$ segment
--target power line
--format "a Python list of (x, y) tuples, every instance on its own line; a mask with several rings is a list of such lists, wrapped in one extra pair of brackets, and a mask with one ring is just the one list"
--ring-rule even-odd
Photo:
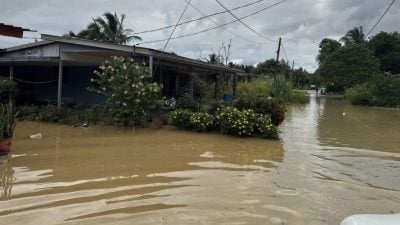
[[(245, 23), (239, 18), (228, 9), (218, 0), (215, 1), (223, 8), (228, 11), (229, 15), (230, 14), (236, 19), (244, 26), (250, 30), (254, 33), (261, 37), (265, 39), (273, 42), (278, 42), (275, 40), (273, 40), (256, 31)], [(285, 1), (287, 0), (283, 0)]]
[[(255, 42), (238, 34), (235, 33), (229, 29), (225, 27), (221, 27), (223, 28), (228, 32), (233, 35), (243, 40), (253, 43), (258, 43), (260, 42)], [(199, 9), (191, 3), (189, 3), (191, 7), (197, 11), (198, 12), (205, 17), (206, 17), (206, 14), (204, 13)], [(213, 23), (218, 26), (220, 26), (222, 25), (218, 23), (214, 20), (210, 18), (207, 19), (209, 20)], [(185, 0), (186, 2), (189, 0)]]
[(284, 57), (285, 57), (287, 61), (289, 61), (289, 57), (288, 59), (286, 51), (283, 44), (284, 43), (281, 43), (282, 51), (283, 49)]
[[(173, 37), (170, 39), (177, 39), (192, 36), (206, 32), (223, 27), (227, 25), (232, 24), (238, 21), (236, 18), (235, 20), (222, 24), (219, 26), (214, 27), (210, 28), (200, 31), (183, 35)], [(282, 3), (288, 0), (282, 0), (278, 2), (263, 8), (257, 11), (247, 15), (240, 18), (238, 19), (242, 20), (257, 14), (267, 10)], [(153, 43), (162, 42), (167, 40), (169, 39), (158, 39), (160, 40), (156, 40), (143, 42), (138, 43), (137, 45)]]
[(186, 5), (178, 20), (178, 21), (175, 26), (168, 39), (163, 48), (163, 51), (165, 51), (168, 44), (171, 39), (171, 38), (177, 27), (177, 26), (181, 20), (187, 9), (191, 1), (192, 0), (189, 0)]
[(376, 27), (381, 21), (393, 5), (394, 4), (396, 0), (393, 0), (388, 7), (384, 13), (379, 19), (369, 32), (367, 34), (367, 38), (370, 34)]
[[(222, 11), (208, 15), (205, 15), (202, 17), (185, 21), (176, 25), (170, 25), (162, 27), (144, 31), (136, 32), (134, 32), (135, 35), (140, 34), (152, 32), (158, 31), (174, 27), (175, 26), (179, 26), (193, 22), (201, 20), (214, 16), (222, 14), (227, 13), (227, 11)], [(239, 6), (235, 8), (232, 8), (231, 11), (233, 11), (250, 6), (260, 2), (264, 1), (266, 0), (259, 0), (243, 5)]]

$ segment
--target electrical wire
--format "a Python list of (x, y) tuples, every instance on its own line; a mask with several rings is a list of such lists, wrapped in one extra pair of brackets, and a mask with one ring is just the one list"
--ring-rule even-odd
[(381, 21), (393, 5), (394, 4), (396, 0), (393, 0), (385, 11), (384, 14), (380, 17), (376, 23), (367, 34), (366, 36), (368, 37), (370, 34), (376, 27)]
[[(219, 26), (214, 27), (203, 30), (196, 32), (178, 36), (173, 37), (170, 39), (177, 39), (192, 36), (206, 32), (217, 29), (221, 27), (223, 27), (227, 25), (232, 24), (238, 21), (237, 19), (236, 19), (229, 22), (222, 24)], [(260, 13), (269, 9), (280, 4), (288, 0), (282, 0), (273, 4), (263, 8), (257, 11), (247, 15), (240, 18), (238, 19), (242, 20)], [(137, 45), (153, 43), (162, 42), (167, 40), (169, 39), (158, 39), (160, 40), (156, 40), (143, 42), (138, 43)]]
[(282, 51), (283, 49), (284, 57), (285, 57), (287, 61), (289, 61), (289, 57), (288, 59), (286, 51), (283, 44), (284, 43), (281, 43)]
[[(221, 27), (225, 30), (231, 34), (241, 39), (249, 42), (254, 43), (260, 44), (260, 42), (256, 42), (244, 37), (240, 35), (235, 33), (229, 29), (225, 27)], [(191, 7), (197, 11), (198, 12), (205, 17), (206, 17), (206, 14), (204, 13), (199, 9), (191, 3), (189, 3)], [(207, 19), (209, 20), (213, 23), (218, 26), (220, 26), (222, 25), (218, 23), (214, 20), (210, 18)], [(186, 2), (189, 0), (185, 0)]]
[[(141, 34), (158, 31), (171, 28), (175, 26), (179, 26), (193, 22), (201, 20), (214, 16), (222, 14), (227, 13), (227, 11), (222, 11), (208, 15), (205, 15), (202, 17), (185, 21), (176, 25), (170, 25), (162, 27), (144, 31), (136, 32), (133, 33), (134, 35)], [(232, 8), (231, 11), (233, 11), (250, 6), (261, 2), (266, 0), (259, 0), (243, 5), (239, 6), (235, 8)]]
[[(277, 41), (267, 37), (260, 33), (255, 30), (245, 23), (239, 18), (223, 5), (219, 0), (215, 0), (221, 7), (228, 11), (229, 15), (230, 14), (236, 19), (244, 26), (250, 30), (254, 33), (261, 37), (265, 39), (273, 42), (277, 42)], [(287, 0), (283, 0), (285, 1)]]
[(178, 20), (178, 21), (175, 26), (168, 39), (163, 48), (163, 51), (165, 51), (169, 42), (177, 27), (177, 26), (181, 20), (185, 13), (191, 1), (192, 0), (189, 0), (186, 5)]
[(28, 81), (20, 79), (13, 77), (13, 81), (14, 80), (18, 81), (22, 83), (35, 84), (45, 84), (52, 83), (58, 81), (58, 79), (54, 80), (46, 81), (38, 81), (36, 82), (32, 81)]

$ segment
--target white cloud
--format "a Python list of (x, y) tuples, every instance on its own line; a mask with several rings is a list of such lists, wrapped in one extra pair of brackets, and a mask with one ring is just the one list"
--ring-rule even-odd
[[(283, 41), (289, 60), (295, 60), (296, 67), (301, 66), (313, 71), (316, 67), (315, 57), (318, 51), (318, 42), (325, 37), (338, 38), (344, 35), (346, 31), (356, 26), (363, 26), (365, 31), (369, 30), (388, 5), (390, 0), (287, 0), (289, 1), (244, 20), (249, 25), (264, 35), (276, 40), (280, 37), (284, 37)], [(42, 33), (61, 35), (71, 30), (76, 32), (82, 29), (90, 22), (92, 17), (97, 17), (108, 11), (127, 14), (127, 18), (125, 26), (140, 31), (156, 28), (176, 23), (186, 3), (182, 0), (71, 0), (67, 1), (57, 0), (28, 1), (23, 0), (0, 0), (0, 22), (35, 29)], [(275, 58), (277, 45), (256, 35), (237, 22), (226, 27), (231, 31), (251, 41), (244, 40), (233, 35), (222, 28), (194, 36), (175, 40), (171, 40), (167, 50), (193, 58), (206, 57), (211, 50), (217, 51), (223, 41), (232, 40), (232, 52), (231, 59), (241, 59), (241, 63), (252, 64), (271, 58)], [(400, 4), (395, 3), (391, 10), (373, 33), (383, 30), (391, 32), (398, 30), (398, 21), (400, 21)], [(205, 19), (176, 28), (175, 36), (194, 32), (216, 26), (210, 21)], [(192, 0), (192, 3), (207, 15), (223, 10), (214, 0)], [(267, 0), (233, 12), (238, 16), (244, 16), (276, 2), (279, 0)], [(172, 29), (141, 35), (144, 41), (148, 41), (167, 38)], [(8, 47), (32, 41), (28, 39), (19, 40), (14, 38), (0, 37), (0, 48)], [(224, 5), (231, 8), (248, 3), (254, 0), (222, 0)], [(189, 7), (182, 21), (202, 16), (198, 12)], [(212, 17), (217, 23), (225, 23), (234, 19), (228, 14)], [(159, 49), (163, 47), (164, 42), (144, 45), (144, 46)], [(37, 37), (39, 34), (27, 33), (26, 36)]]

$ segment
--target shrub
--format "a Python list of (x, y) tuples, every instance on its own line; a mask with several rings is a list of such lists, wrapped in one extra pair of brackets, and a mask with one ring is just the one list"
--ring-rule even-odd
[(199, 131), (204, 131), (215, 130), (227, 134), (238, 136), (260, 136), (266, 138), (278, 138), (278, 132), (276, 126), (272, 124), (271, 118), (270, 116), (256, 113), (251, 109), (240, 110), (234, 107), (229, 107), (216, 108), (215, 114), (194, 112), (187, 110), (176, 110), (170, 114), (170, 124), (182, 129), (191, 129)]
[(56, 107), (58, 106), (49, 105), (44, 107), (43, 107), (38, 114), (36, 119), (39, 121), (44, 122), (65, 122), (67, 118), (67, 109), (63, 108), (60, 110)]
[(345, 96), (352, 104), (357, 105), (372, 105), (371, 102), (373, 97), (366, 83), (363, 85), (354, 87), (346, 90)]
[(289, 98), (289, 102), (292, 103), (297, 103), (301, 104), (308, 103), (309, 101), (309, 97), (306, 92), (298, 90), (292, 90), (292, 91)]
[(256, 115), (254, 111), (250, 109), (240, 110), (236, 108), (232, 107), (226, 107), (221, 109), (217, 115), (217, 118), (219, 121), (220, 128), (222, 133), (235, 135), (238, 136), (249, 136), (253, 135), (254, 131), (254, 120)]
[(189, 119), (190, 127), (191, 128), (198, 131), (205, 131), (212, 130), (215, 126), (215, 117), (208, 113), (194, 112), (196, 113), (192, 113)]
[(10, 78), (2, 77), (0, 75), (0, 102), (4, 103), (9, 101), (10, 99), (14, 99), (15, 95), (16, 95), (17, 89), (16, 83), (9, 79)]
[(256, 98), (262, 96), (266, 97), (270, 96), (270, 95), (272, 88), (272, 82), (270, 79), (262, 78), (258, 78), (247, 82), (239, 82), (237, 88), (237, 97), (242, 98)]
[(377, 76), (366, 84), (347, 89), (346, 92), (345, 97), (350, 100), (351, 103), (355, 105), (380, 106), (381, 107), (396, 107), (400, 106), (400, 78), (393, 77), (391, 76), (381, 75)]
[(30, 105), (25, 105), (17, 108), (18, 114), (18, 119), (27, 120), (37, 120), (38, 118), (38, 116), (41, 110), (38, 106)]
[(278, 138), (278, 132), (276, 126), (273, 125), (271, 119), (272, 118), (268, 115), (258, 114), (255, 120), (255, 129), (256, 133), (257, 133), (263, 137), (268, 138)]
[(272, 123), (276, 126), (280, 125), (283, 121), (285, 117), (285, 114), (286, 110), (282, 103), (279, 101), (273, 98), (269, 97), (268, 98), (264, 97), (259, 97), (255, 98), (239, 98), (234, 101), (233, 106), (236, 107), (241, 110), (246, 109), (252, 109), (257, 113), (270, 115), (272, 120)]
[(190, 127), (190, 118), (192, 114), (192, 112), (188, 110), (185, 110), (179, 109), (170, 113), (170, 124), (177, 127), (181, 129), (189, 129)]
[(280, 101), (284, 102), (288, 102), (290, 98), (292, 92), (293, 86), (291, 81), (287, 79), (286, 79), (284, 75), (277, 75), (275, 78), (275, 82), (273, 83), (272, 94), (274, 97)]
[(113, 57), (110, 61), (106, 61), (100, 66), (98, 70), (94, 71), (95, 76), (92, 80), (93, 86), (88, 89), (94, 91), (107, 97), (107, 102), (113, 114), (114, 123), (127, 125), (132, 124), (136, 125), (144, 123), (144, 118), (149, 112), (157, 107), (160, 92), (162, 87), (156, 83), (150, 83), (145, 80), (145, 78), (148, 74), (148, 69), (134, 62), (133, 59), (126, 59), (123, 57)]
[(91, 124), (95, 124), (99, 121), (102, 111), (102, 107), (99, 105), (92, 105), (91, 107), (85, 108), (79, 116), (79, 121)]
[(15, 118), (17, 113), (16, 112), (15, 105), (13, 101), (9, 101), (8, 103), (0, 103), (0, 139), (6, 139), (11, 138), (13, 137), (13, 133), (16, 126), (16, 122)]
[(191, 111), (196, 112), (200, 111), (201, 106), (199, 100), (193, 97), (188, 94), (184, 94), (184, 95), (178, 98), (176, 102), (176, 108), (179, 109), (186, 109)]

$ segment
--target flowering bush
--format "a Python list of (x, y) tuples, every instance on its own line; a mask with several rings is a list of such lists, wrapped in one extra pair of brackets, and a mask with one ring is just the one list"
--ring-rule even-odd
[(186, 110), (178, 109), (170, 114), (170, 124), (181, 129), (191, 129), (199, 131), (203, 131), (214, 130), (219, 131), (225, 134), (229, 134), (239, 136), (260, 136), (266, 138), (278, 138), (278, 132), (276, 126), (272, 124), (271, 117), (268, 115), (255, 113), (255, 111), (250, 109), (240, 110), (233, 107), (220, 107), (222, 108), (217, 108), (214, 114), (193, 112)]
[(241, 110), (246, 109), (253, 109), (257, 113), (270, 115), (272, 120), (272, 123), (277, 126), (281, 124), (285, 117), (286, 108), (277, 100), (273, 98), (269, 97), (257, 97), (255, 98), (238, 98), (238, 99), (234, 101), (233, 106)]
[(254, 132), (254, 120), (256, 116), (255, 112), (251, 109), (243, 110), (239, 110), (233, 107), (227, 107), (220, 109), (217, 115), (217, 119), (219, 120), (220, 128), (223, 133), (236, 135), (239, 136), (251, 136)]
[(123, 123), (124, 125), (133, 124), (141, 124), (145, 115), (157, 107), (160, 92), (162, 87), (156, 83), (149, 83), (145, 81), (145, 77), (148, 73), (148, 69), (133, 61), (133, 59), (127, 59), (123, 57), (114, 57), (109, 61), (105, 61), (94, 73), (95, 75), (92, 81), (93, 86), (88, 89), (90, 90), (106, 96), (108, 105), (113, 113), (113, 120), (119, 124)]
[(214, 128), (215, 120), (213, 115), (206, 113), (192, 113), (189, 120), (190, 124), (190, 127), (198, 131), (204, 131), (211, 130)]
[(266, 138), (277, 138), (278, 136), (278, 132), (276, 126), (273, 125), (271, 119), (270, 115), (258, 114), (257, 115), (255, 119), (255, 129), (256, 133)]
[(173, 111), (170, 115), (170, 121), (171, 125), (175, 126), (181, 129), (189, 129), (190, 127), (190, 120), (192, 113), (191, 111), (187, 110), (177, 109), (179, 110)]

